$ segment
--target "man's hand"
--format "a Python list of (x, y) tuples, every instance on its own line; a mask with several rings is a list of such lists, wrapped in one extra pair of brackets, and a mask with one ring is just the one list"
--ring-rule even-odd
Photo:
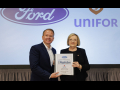
[(60, 72), (55, 72), (57, 73), (52, 73), (50, 77), (51, 78), (56, 78), (62, 75), (56, 75)]

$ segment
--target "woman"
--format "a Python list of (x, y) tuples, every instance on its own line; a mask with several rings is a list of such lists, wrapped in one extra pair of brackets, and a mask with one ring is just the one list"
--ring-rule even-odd
[(61, 50), (60, 53), (62, 54), (66, 53), (64, 54), (69, 53), (73, 53), (73, 60), (74, 60), (72, 65), (74, 68), (74, 75), (73, 76), (71, 75), (64, 75), (60, 76), (61, 81), (85, 81), (88, 75), (87, 75), (86, 71), (90, 69), (90, 66), (87, 58), (86, 53), (84, 49), (76, 47), (80, 45), (80, 40), (78, 36), (79, 35), (77, 35), (73, 33), (69, 35), (67, 41), (67, 45), (70, 46), (69, 48)]

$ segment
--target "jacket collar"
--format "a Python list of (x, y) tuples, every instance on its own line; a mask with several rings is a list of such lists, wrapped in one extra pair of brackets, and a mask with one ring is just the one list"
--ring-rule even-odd
[(47, 50), (48, 49), (52, 49), (52, 46), (50, 44), (50, 48), (47, 47), (44, 42), (43, 43)]

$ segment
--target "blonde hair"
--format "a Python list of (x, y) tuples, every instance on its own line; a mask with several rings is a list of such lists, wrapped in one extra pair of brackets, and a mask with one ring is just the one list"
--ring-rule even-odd
[(69, 38), (72, 36), (77, 36), (77, 46), (81, 45), (80, 44), (80, 40), (78, 35), (74, 33), (73, 33), (69, 35), (67, 40), (67, 44), (69, 47)]

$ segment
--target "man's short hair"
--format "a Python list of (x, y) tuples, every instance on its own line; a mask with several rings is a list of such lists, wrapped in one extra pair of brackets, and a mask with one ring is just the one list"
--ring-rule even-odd
[(53, 37), (54, 35), (54, 30), (52, 29), (47, 29), (43, 31), (43, 35), (44, 37), (44, 32), (47, 30), (49, 30), (53, 32)]

